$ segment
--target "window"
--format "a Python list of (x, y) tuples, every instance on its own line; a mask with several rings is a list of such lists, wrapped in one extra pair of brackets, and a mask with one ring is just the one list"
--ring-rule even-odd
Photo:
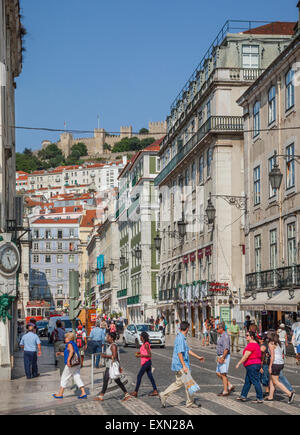
[(203, 154), (199, 159), (199, 183), (203, 183), (204, 179), (204, 159)]
[(69, 232), (70, 237), (74, 237), (75, 236), (75, 232), (74, 229), (70, 229)]
[[(269, 173), (271, 172), (274, 167), (275, 163), (275, 156), (274, 156), (269, 159)], [(276, 196), (276, 189), (273, 189), (270, 182), (269, 183), (269, 198), (274, 198), (272, 197)]]
[(39, 230), (34, 230), (34, 238), (37, 239), (39, 238)]
[(259, 166), (254, 169), (254, 205), (256, 205), (260, 204), (261, 191), (260, 182), (260, 166)]
[(62, 309), (63, 307), (63, 302), (65, 301), (61, 300), (57, 300), (57, 309)]
[(51, 255), (45, 255), (45, 263), (51, 263)]
[(75, 261), (75, 257), (72, 253), (70, 256), (69, 254), (69, 263), (74, 263)]
[(272, 86), (269, 91), (268, 96), (268, 119), (269, 125), (274, 122), (275, 122), (276, 118), (276, 93), (275, 86)]
[(211, 116), (211, 103), (210, 99), (207, 103), (206, 107), (207, 109), (207, 118), (208, 120)]
[(51, 237), (51, 230), (46, 230), (45, 233), (45, 237), (46, 239), (50, 239)]
[(294, 92), (294, 70), (290, 69), (288, 73), (287, 72), (285, 80), (286, 84), (286, 110), (288, 110), (292, 107), (294, 106), (294, 97), (295, 99)]
[(186, 169), (185, 174), (185, 186), (189, 186), (190, 179), (189, 170), (190, 169)]
[(277, 267), (277, 229), (270, 231), (270, 268), (272, 269), (276, 269)]
[(63, 255), (57, 255), (57, 263), (63, 263)]
[(33, 249), (34, 251), (38, 251), (39, 249), (39, 243), (34, 243), (33, 245)]
[(260, 272), (261, 270), (261, 235), (257, 235), (254, 239), (255, 253), (255, 270), (256, 272)]
[(287, 229), (288, 249), (288, 266), (291, 266), (297, 263), (297, 257), (296, 238), (296, 225), (297, 224), (293, 223), (292, 224), (288, 224)]
[(286, 188), (288, 189), (295, 186), (295, 170), (294, 151), (294, 144), (292, 144), (286, 148), (286, 152), (287, 156), (286, 161)]
[(33, 263), (39, 263), (39, 255), (33, 255)]
[(58, 250), (63, 250), (63, 243), (62, 242), (58, 242), (57, 247)]
[(58, 284), (57, 287), (57, 293), (58, 295), (62, 295), (63, 291), (63, 284)]
[(57, 277), (58, 279), (62, 279), (63, 277), (63, 270), (61, 269), (57, 269)]
[(46, 279), (51, 279), (51, 269), (46, 269), (45, 272)]
[(211, 148), (207, 150), (207, 176), (208, 178), (211, 174), (211, 166), (212, 154), (212, 150)]
[(46, 250), (51, 250), (51, 243), (50, 242), (46, 242)]
[(193, 188), (195, 187), (196, 183), (196, 166), (195, 161), (192, 165), (191, 174), (192, 184)]
[(62, 230), (58, 230), (58, 239), (62, 239), (63, 237), (63, 231)]
[(260, 102), (258, 101), (254, 104), (253, 111), (253, 128), (254, 132), (253, 133), (253, 137), (256, 137), (260, 132)]
[(242, 67), (245, 68), (259, 68), (259, 46), (257, 45), (243, 45), (242, 48)]

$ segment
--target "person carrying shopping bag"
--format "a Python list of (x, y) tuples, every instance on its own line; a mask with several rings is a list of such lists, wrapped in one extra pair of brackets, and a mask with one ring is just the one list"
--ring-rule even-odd
[(140, 337), (142, 342), (142, 346), (140, 348), (140, 352), (137, 352), (136, 355), (137, 358), (141, 358), (141, 368), (139, 372), (137, 377), (137, 381), (135, 391), (131, 393), (131, 396), (137, 397), (142, 378), (145, 373), (146, 372), (154, 390), (148, 396), (159, 396), (157, 389), (152, 373), (151, 347), (149, 341), (149, 335), (145, 332), (141, 332)]
[(67, 386), (69, 380), (73, 377), (74, 381), (79, 389), (81, 390), (81, 394), (77, 399), (86, 399), (87, 395), (84, 388), (84, 384), (80, 376), (80, 372), (81, 364), (80, 356), (78, 348), (75, 342), (75, 338), (73, 333), (70, 332), (65, 334), (65, 342), (66, 344), (64, 352), (57, 352), (56, 356), (64, 355), (64, 359), (65, 367), (61, 377), (61, 383), (59, 393), (51, 395), (56, 399), (63, 399), (64, 390)]
[(186, 398), (187, 396), (186, 407), (189, 408), (197, 408), (201, 406), (201, 405), (196, 404), (193, 398), (190, 394), (187, 385), (186, 386), (184, 375), (190, 373), (190, 364), (189, 355), (190, 355), (196, 358), (201, 362), (204, 362), (204, 358), (199, 356), (190, 350), (186, 341), (186, 339), (189, 329), (190, 325), (187, 321), (183, 321), (180, 326), (180, 331), (175, 340), (174, 347), (171, 369), (175, 373), (176, 379), (174, 383), (169, 386), (166, 390), (159, 395), (163, 409), (166, 407), (166, 403), (168, 396), (174, 393), (180, 389), (184, 386), (186, 391)]
[(126, 388), (120, 379), (122, 371), (120, 364), (120, 360), (118, 351), (116, 343), (116, 333), (112, 332), (107, 332), (106, 340), (109, 344), (106, 350), (106, 354), (101, 353), (101, 358), (104, 358), (106, 366), (103, 378), (103, 386), (100, 395), (94, 398), (95, 401), (104, 401), (104, 396), (106, 392), (110, 378), (115, 382), (125, 394), (123, 401), (126, 401), (131, 398), (130, 394), (127, 392)]

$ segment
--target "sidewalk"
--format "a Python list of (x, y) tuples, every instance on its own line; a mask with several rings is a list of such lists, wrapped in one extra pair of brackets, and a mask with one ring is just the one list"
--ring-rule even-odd
[[(77, 395), (81, 393), (70, 387), (66, 389), (63, 401), (55, 400), (51, 394), (59, 392), (60, 380), (60, 370), (54, 366), (54, 353), (53, 346), (48, 345), (44, 340), (42, 343), (42, 355), (38, 360), (38, 365), (40, 377), (28, 380), (25, 377), (23, 361), (23, 351), (16, 352), (14, 356), (15, 360), (11, 381), (4, 381), (1, 383), (0, 400), (0, 415), (32, 410), (48, 406), (55, 407), (74, 402), (78, 402)], [(84, 362), (84, 366), (81, 370), (81, 376), (85, 384), (86, 390), (88, 395), (96, 395), (102, 386), (102, 380), (104, 368), (94, 369), (94, 390), (91, 392), (91, 358), (86, 358)], [(114, 383), (108, 388), (108, 392), (118, 388)], [(123, 381), (126, 385), (128, 381), (126, 377)]]

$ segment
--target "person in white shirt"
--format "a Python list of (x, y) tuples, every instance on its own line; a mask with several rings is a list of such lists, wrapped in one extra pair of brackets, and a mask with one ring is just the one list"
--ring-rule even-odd
[(288, 344), (288, 340), (287, 333), (285, 329), (285, 325), (283, 323), (281, 324), (280, 324), (279, 328), (277, 332), (277, 333), (279, 336), (279, 338), (284, 355), (286, 355), (286, 349)]

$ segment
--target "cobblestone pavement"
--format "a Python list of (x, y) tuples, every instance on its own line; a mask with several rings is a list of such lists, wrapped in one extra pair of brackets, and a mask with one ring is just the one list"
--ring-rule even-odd
[[(116, 416), (137, 415), (167, 416), (210, 415), (300, 415), (300, 385), (298, 369), (289, 364), (285, 370), (285, 374), (293, 386), (296, 392), (295, 402), (290, 406), (287, 402), (287, 397), (278, 392), (275, 402), (265, 402), (260, 405), (252, 404), (251, 400), (255, 399), (255, 390), (250, 390), (249, 401), (245, 403), (241, 403), (236, 400), (242, 388), (245, 374), (244, 368), (235, 369), (236, 363), (242, 355), (234, 353), (231, 358), (231, 364), (229, 373), (231, 382), (235, 385), (236, 391), (228, 398), (218, 397), (217, 394), (223, 389), (215, 374), (215, 347), (202, 348), (196, 339), (188, 339), (192, 350), (205, 357), (204, 365), (195, 359), (191, 359), (193, 376), (202, 389), (197, 397), (197, 402), (202, 404), (201, 408), (186, 409), (185, 404), (185, 394), (183, 388), (168, 398), (166, 409), (161, 407), (159, 397), (149, 397), (148, 394), (152, 389), (146, 374), (143, 379), (138, 398), (133, 398), (126, 402), (122, 402), (123, 393), (118, 388), (108, 393), (105, 397), (105, 401), (101, 403), (93, 401), (93, 397), (99, 392), (99, 384), (95, 389), (94, 394), (89, 395), (88, 399), (83, 401), (73, 400), (68, 403), (64, 400), (52, 402), (46, 406), (36, 406), (29, 410), (14, 413), (37, 415), (110, 415)], [(172, 357), (172, 344), (175, 337), (168, 337), (166, 349), (153, 348), (153, 355), (154, 377), (160, 391), (162, 391), (175, 380), (170, 368)], [(136, 349), (120, 347), (121, 361), (128, 378), (127, 388), (130, 392), (134, 390), (134, 384), (139, 367), (139, 363), (134, 356)], [(96, 378), (103, 375), (99, 374)]]

